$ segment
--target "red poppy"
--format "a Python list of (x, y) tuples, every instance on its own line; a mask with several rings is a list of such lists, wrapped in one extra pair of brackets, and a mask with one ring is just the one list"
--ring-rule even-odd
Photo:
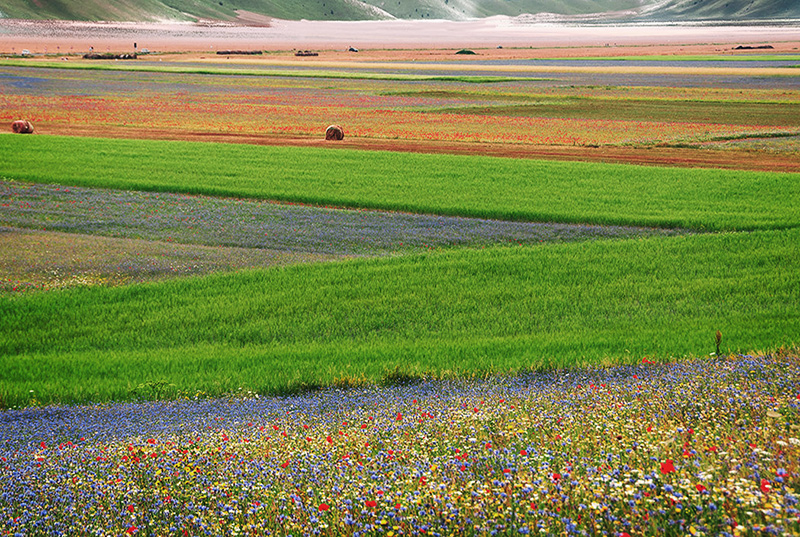
[(766, 479), (761, 478), (760, 487), (762, 493), (767, 494), (771, 491), (771, 487), (770, 482)]
[(131, 513), (135, 512), (134, 511), (134, 506), (132, 505), (127, 505), (126, 509)]
[(324, 503), (321, 503), (319, 507), (319, 511), (326, 511), (330, 509), (330, 507), (328, 504)]
[(697, 491), (701, 493), (707, 491), (707, 488), (703, 485), (698, 483), (696, 486)]
[(403, 418), (402, 414), (398, 412), (396, 416), (396, 421), (401, 421)]
[(286, 468), (287, 468), (290, 463), (291, 462), (287, 460), (287, 461), (282, 464), (281, 467), (285, 469)]
[(365, 505), (366, 505), (367, 508), (374, 508), (377, 506), (377, 502), (374, 500), (367, 500)]
[(523, 448), (520, 452), (520, 455), (523, 456), (527, 456), (528, 454), (528, 452), (524, 449)]
[(138, 531), (138, 528), (134, 526), (130, 526), (126, 531), (127, 534), (131, 535)]
[(660, 469), (662, 474), (666, 474), (676, 472), (672, 459), (668, 459), (663, 463), (661, 463), (661, 467)]
[(553, 473), (552, 475), (552, 479), (555, 481), (559, 480), (561, 478), (561, 474), (557, 473)]

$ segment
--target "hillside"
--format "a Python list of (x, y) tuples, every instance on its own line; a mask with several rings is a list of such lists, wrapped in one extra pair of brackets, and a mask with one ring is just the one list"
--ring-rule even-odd
[(656, 21), (683, 20), (746, 20), (795, 19), (800, 18), (800, 2), (795, 0), (657, 0), (650, 6), (643, 9), (643, 18)]
[(445, 19), (454, 20), (502, 15), (515, 17), (526, 14), (550, 14), (585, 17), (595, 15), (603, 19), (640, 21), (745, 20), (800, 18), (800, 3), (795, 0), (503, 0), (111, 0), (1, 0), (0, 5), (0, 18), (129, 21), (194, 20), (200, 19), (235, 20), (242, 11), (288, 20), (355, 20), (396, 18), (401, 19)]
[(144, 0), (0, 0), (0, 18), (106, 21), (186, 21), (201, 19), (231, 21), (237, 19), (237, 13), (243, 11), (288, 20), (308, 19), (313, 20), (362, 20), (394, 18), (371, 5), (355, 0)]

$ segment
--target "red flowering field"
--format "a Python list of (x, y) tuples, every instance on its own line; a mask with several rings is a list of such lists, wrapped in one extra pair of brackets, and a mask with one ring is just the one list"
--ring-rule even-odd
[[(558, 63), (551, 73), (506, 72), (515, 64), (429, 64), (416, 68), (411, 64), (376, 63), (300, 64), (286, 68), (287, 62), (222, 64), (172, 58), (165, 62), (150, 61), (133, 64), (87, 65), (79, 60), (61, 63), (6, 62), (0, 82), (0, 121), (8, 122), (23, 117), (33, 122), (38, 133), (143, 138), (163, 138), (305, 145), (321, 143), (327, 124), (343, 125), (347, 147), (500, 154), (515, 156), (559, 156), (572, 159), (636, 161), (643, 157), (669, 164), (711, 160), (707, 165), (792, 170), (797, 166), (800, 96), (791, 70), (773, 86), (762, 83), (759, 68), (719, 69), (724, 83), (716, 87), (697, 87), (699, 75), (671, 73), (660, 76), (623, 71), (616, 67), (575, 73)], [(769, 144), (769, 161), (755, 165), (748, 153), (759, 144)]]

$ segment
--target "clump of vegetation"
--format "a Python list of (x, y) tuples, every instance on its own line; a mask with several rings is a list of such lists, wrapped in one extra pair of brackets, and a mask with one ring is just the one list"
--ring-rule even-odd
[(112, 59), (117, 60), (121, 59), (124, 60), (137, 59), (137, 53), (115, 53), (107, 52), (105, 53), (88, 53), (83, 55), (83, 59), (102, 60), (110, 60)]

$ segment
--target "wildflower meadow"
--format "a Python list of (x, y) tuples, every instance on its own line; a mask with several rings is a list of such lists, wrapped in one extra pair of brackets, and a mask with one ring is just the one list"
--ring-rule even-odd
[(645, 359), (636, 366), (568, 370), (454, 381), (417, 380), (381, 388), (329, 389), (286, 398), (237, 393), (226, 398), (9, 410), (0, 415), (0, 530), (3, 534), (70, 535), (652, 535), (793, 535), (800, 531), (800, 466), (800, 363), (795, 355), (721, 356), (664, 365)]
[[(449, 51), (411, 61), (358, 60), (355, 52), (339, 63), (279, 51), (245, 59), (152, 53), (131, 61), (0, 57), (0, 122), (30, 120), (34, 134), (0, 133), (0, 536), (494, 536), (800, 536), (800, 162), (800, 79), (796, 53), (545, 59), (523, 48), (516, 59), (450, 58)], [(342, 124), (344, 140), (325, 141), (329, 124)]]

